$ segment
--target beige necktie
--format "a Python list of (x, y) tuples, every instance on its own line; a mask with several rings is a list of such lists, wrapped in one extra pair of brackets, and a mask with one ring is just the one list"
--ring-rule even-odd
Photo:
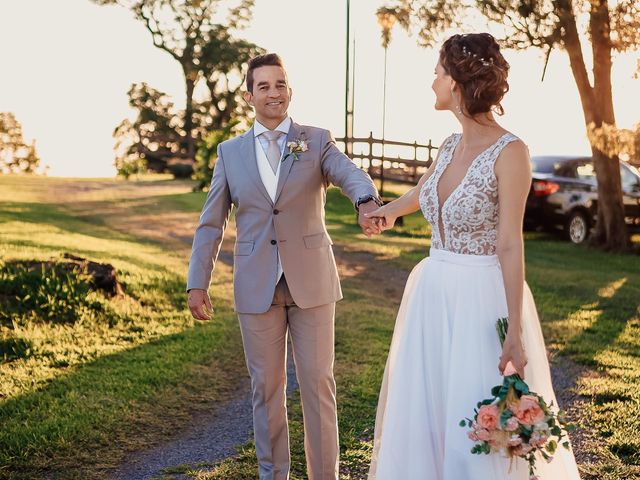
[(274, 130), (270, 130), (262, 133), (268, 141), (267, 156), (269, 162), (274, 174), (277, 172), (278, 166), (281, 156), (281, 150), (278, 144), (278, 140), (283, 134), (282, 132)]

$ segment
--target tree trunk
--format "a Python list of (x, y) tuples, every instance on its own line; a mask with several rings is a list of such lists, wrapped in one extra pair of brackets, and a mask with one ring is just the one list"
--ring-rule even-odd
[(197, 73), (185, 68), (184, 71), (186, 86), (186, 94), (185, 117), (184, 123), (185, 137), (186, 157), (195, 163), (195, 140), (193, 136), (193, 95), (196, 81)]
[[(609, 31), (609, 9), (606, 1), (593, 1), (590, 19), (590, 31), (593, 49), (594, 69), (594, 88), (590, 85), (582, 52), (580, 40), (571, 2), (567, 0), (561, 0), (556, 4), (561, 7), (559, 15), (563, 28), (563, 42), (568, 54), (573, 75), (580, 95), (585, 121), (587, 128), (592, 122), (598, 128), (604, 123), (615, 125), (615, 120), (612, 96), (611, 71), (612, 67)], [(596, 229), (591, 240), (592, 245), (611, 251), (626, 251), (629, 246), (629, 239), (624, 219), (624, 210), (618, 156), (611, 157), (592, 146), (592, 152), (598, 187), (598, 208)]]
[[(629, 249), (629, 237), (625, 222), (623, 198), (621, 182), (619, 159), (617, 155), (609, 155), (592, 147), (595, 169), (598, 182), (598, 215), (596, 228), (592, 241), (594, 245), (603, 246), (606, 250), (623, 251)], [(591, 2), (591, 9), (589, 26), (592, 42), (594, 66), (594, 108), (596, 112), (595, 127), (601, 127), (603, 123), (615, 126), (615, 118), (612, 94), (611, 72), (612, 68), (609, 7), (607, 0), (596, 0)]]

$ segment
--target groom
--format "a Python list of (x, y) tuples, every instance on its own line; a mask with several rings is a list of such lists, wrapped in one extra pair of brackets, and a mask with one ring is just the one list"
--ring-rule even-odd
[(337, 480), (339, 450), (336, 405), (336, 389), (333, 375), (335, 302), (343, 298), (329, 236), (324, 223), (326, 194), (329, 184), (337, 185), (359, 211), (359, 223), (367, 237), (380, 231), (375, 222), (363, 216), (378, 207), (378, 192), (369, 176), (338, 150), (330, 133), (323, 129), (295, 124), (286, 112), (292, 95), (282, 61), (277, 54), (266, 54), (249, 61), (244, 98), (255, 109), (256, 121), (250, 131), (220, 144), (210, 189), (195, 233), (188, 277), (189, 307), (195, 319), (208, 320), (211, 315), (211, 304), (207, 291), (232, 207), (236, 207), (237, 235), (234, 256), (235, 305), (240, 324), (246, 361), (251, 380), (255, 442), (261, 480), (286, 480), (289, 476), (290, 459), (286, 403), (286, 337), (290, 335), (303, 408), (306, 461), (310, 480)]

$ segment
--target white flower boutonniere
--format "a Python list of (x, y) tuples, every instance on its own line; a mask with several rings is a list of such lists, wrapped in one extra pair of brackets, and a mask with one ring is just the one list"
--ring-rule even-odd
[(294, 160), (298, 160), (298, 154), (308, 151), (308, 141), (303, 137), (299, 137), (294, 140), (289, 142), (285, 145), (289, 148), (289, 152), (283, 157), (282, 161), (286, 160), (291, 154), (294, 158)]

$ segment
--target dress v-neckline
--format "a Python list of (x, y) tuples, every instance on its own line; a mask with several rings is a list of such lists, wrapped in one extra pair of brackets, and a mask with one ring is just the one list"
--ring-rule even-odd
[[(461, 180), (455, 188), (454, 188), (443, 202), (440, 201), (439, 188), (440, 180), (451, 162), (456, 149), (459, 144), (462, 137), (461, 133), (456, 135), (457, 139), (450, 149), (450, 153), (446, 162), (443, 166), (435, 182), (435, 193), (437, 210), (438, 232), (441, 238), (441, 242), (444, 248), (446, 241), (444, 227), (444, 222), (442, 222), (442, 212), (448, 202), (456, 193), (464, 183), (477, 160), (488, 152), (494, 149), (504, 137), (510, 134), (506, 132), (493, 143), (474, 157)], [(440, 227), (442, 224), (442, 230)]]

